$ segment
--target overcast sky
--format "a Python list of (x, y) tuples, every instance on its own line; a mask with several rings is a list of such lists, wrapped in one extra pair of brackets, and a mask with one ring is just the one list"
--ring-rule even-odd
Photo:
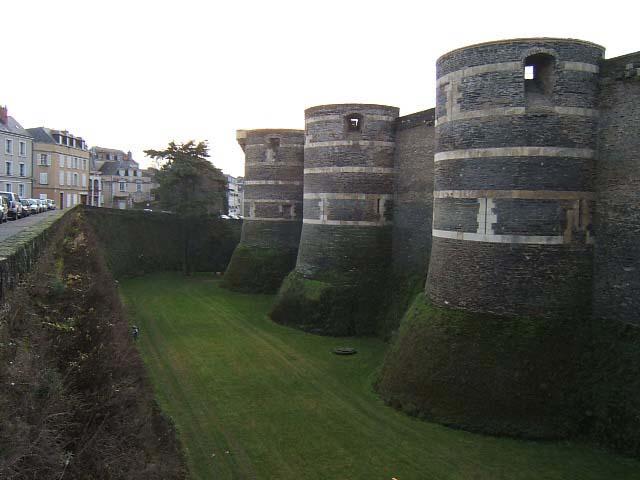
[(235, 129), (270, 128), (304, 128), (304, 109), (317, 104), (354, 102), (387, 104), (400, 107), (402, 115), (434, 107), (435, 59), (452, 49), (479, 42), (518, 37), (546, 36), (578, 38), (605, 45), (608, 58), (640, 50), (637, 2), (629, 1), (446, 1), (438, 2), (394, 0), (237, 1), (156, 0), (50, 1), (4, 0), (0, 3), (2, 45), (0, 77), (0, 101), (25, 128), (40, 126), (68, 130), (95, 145), (130, 150), (143, 165), (150, 165), (142, 150), (163, 147), (171, 140), (208, 139), (213, 163), (228, 174), (243, 175), (244, 157), (235, 140)]

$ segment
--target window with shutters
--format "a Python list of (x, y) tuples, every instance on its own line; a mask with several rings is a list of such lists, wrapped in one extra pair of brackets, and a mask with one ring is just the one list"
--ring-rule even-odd
[(39, 182), (41, 185), (45, 185), (48, 184), (48, 173), (46, 172), (41, 172), (39, 176)]

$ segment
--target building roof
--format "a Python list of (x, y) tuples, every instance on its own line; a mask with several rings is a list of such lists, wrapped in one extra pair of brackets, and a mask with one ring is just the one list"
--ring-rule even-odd
[(130, 161), (105, 161), (103, 165), (99, 169), (103, 174), (108, 175), (118, 175), (118, 169), (133, 169), (140, 170), (138, 164), (134, 161)]
[(12, 117), (8, 115), (6, 124), (0, 122), (0, 132), (29, 137), (31, 137), (30, 133), (25, 129)]
[(123, 155), (123, 156), (127, 154), (123, 151), (123, 150), (111, 148), (96, 146), (92, 146), (91, 149), (97, 152), (115, 152)]
[(50, 129), (43, 127), (33, 128), (27, 129), (27, 132), (33, 137), (34, 141), (41, 143), (46, 143), (57, 144), (51, 133)]

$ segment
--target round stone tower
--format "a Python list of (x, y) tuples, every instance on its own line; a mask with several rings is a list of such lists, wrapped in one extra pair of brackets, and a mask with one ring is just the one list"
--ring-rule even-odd
[(433, 241), (426, 291), (431, 301), (437, 305), (503, 315), (552, 317), (561, 314), (580, 314), (588, 303), (592, 265), (591, 218), (593, 195), (597, 76), (605, 49), (597, 45), (579, 40), (535, 38), (491, 42), (458, 49), (442, 56), (437, 62), (436, 140), (434, 160), (434, 190)]
[(235, 251), (225, 274), (224, 283), (228, 288), (239, 291), (273, 293), (279, 288), (283, 278), (293, 269), (296, 259), (302, 221), (302, 189), (304, 142), (304, 132), (300, 130), (276, 129), (238, 130), (237, 139), (245, 154), (244, 205), (244, 219), (240, 244)]
[(359, 104), (313, 106), (305, 111), (306, 133), (304, 168), (304, 192), (303, 225), (296, 267), (285, 283), (272, 313), (274, 320), (319, 333), (338, 335), (367, 333), (375, 330), (376, 316), (375, 307), (381, 295), (376, 286), (381, 285), (386, 275), (391, 253), (391, 221), (394, 163), (395, 126), (399, 111), (395, 107)]

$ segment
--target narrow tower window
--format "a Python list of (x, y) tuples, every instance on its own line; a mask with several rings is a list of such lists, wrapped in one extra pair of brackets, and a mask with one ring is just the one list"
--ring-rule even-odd
[(277, 152), (280, 146), (280, 138), (275, 137), (267, 139), (267, 144), (265, 154), (265, 160), (269, 162), (276, 161), (277, 157)]
[(362, 116), (358, 114), (350, 114), (345, 117), (345, 126), (347, 133), (362, 133)]
[(525, 59), (524, 75), (525, 83), (525, 91), (526, 99), (528, 104), (550, 104), (555, 81), (555, 60), (553, 56), (543, 53), (531, 55)]

